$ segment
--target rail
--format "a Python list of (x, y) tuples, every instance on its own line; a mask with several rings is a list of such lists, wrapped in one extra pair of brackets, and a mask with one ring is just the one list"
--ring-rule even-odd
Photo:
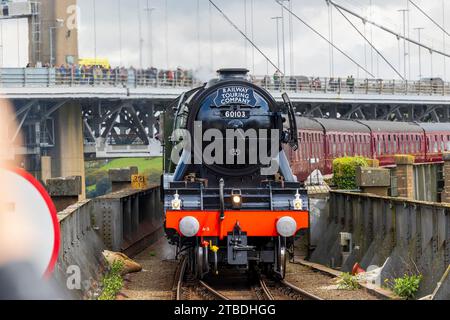
[[(97, 87), (140, 88), (194, 88), (202, 85), (203, 81), (197, 79), (189, 73), (182, 73), (181, 77), (176, 71), (170, 76), (165, 73), (153, 73), (146, 70), (124, 69), (96, 69), (89, 71), (82, 71), (78, 69), (43, 68), (1, 68), (0, 73), (0, 88), (45, 87)], [(249, 76), (252, 82), (273, 92), (279, 92), (283, 91), (301, 93), (333, 94), (337, 95), (346, 94), (389, 95), (450, 96), (450, 82), (444, 82), (440, 78), (436, 78), (413, 81), (406, 81), (391, 79), (364, 79), (342, 78), (319, 78), (300, 76), (291, 76), (281, 77), (264, 75), (266, 76)]]

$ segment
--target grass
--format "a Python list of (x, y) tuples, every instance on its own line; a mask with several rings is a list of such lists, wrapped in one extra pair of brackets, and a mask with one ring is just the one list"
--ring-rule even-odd
[(88, 186), (86, 189), (87, 192), (90, 192), (96, 190), (96, 185), (94, 184), (95, 185)]
[(150, 174), (155, 172), (160, 173), (162, 172), (162, 158), (158, 157), (156, 158), (127, 158), (115, 159), (110, 161), (99, 169), (100, 172), (106, 172), (111, 169), (124, 168), (134, 166), (138, 168), (140, 174)]
[(160, 177), (162, 173), (162, 157), (155, 157), (153, 158), (123, 158), (111, 160), (105, 160), (87, 161), (85, 164), (86, 178), (87, 192), (89, 197), (96, 197), (104, 194), (104, 183), (103, 183), (100, 192), (97, 186), (100, 181), (104, 182), (104, 180), (109, 178), (108, 171), (111, 169), (118, 169), (130, 167), (137, 167), (140, 174), (146, 176), (149, 180), (149, 184), (160, 184)]

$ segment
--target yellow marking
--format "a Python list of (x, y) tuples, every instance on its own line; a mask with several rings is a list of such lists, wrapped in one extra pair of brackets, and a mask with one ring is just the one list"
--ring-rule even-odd
[(139, 190), (143, 190), (148, 188), (148, 180), (146, 176), (142, 175), (132, 175), (132, 189)]

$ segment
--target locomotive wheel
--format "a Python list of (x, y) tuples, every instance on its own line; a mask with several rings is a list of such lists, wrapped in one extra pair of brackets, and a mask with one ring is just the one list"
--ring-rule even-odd
[(203, 279), (204, 269), (205, 271), (204, 262), (204, 255), (203, 248), (199, 246), (195, 248), (195, 258), (196, 275), (198, 279)]
[(188, 267), (191, 273), (195, 275), (196, 273), (196, 263), (195, 248), (191, 248), (190, 247), (188, 256), (189, 258), (188, 263)]
[(274, 260), (276, 261), (275, 266), (275, 274), (282, 279), (284, 279), (286, 274), (287, 254), (286, 243), (286, 239), (283, 237), (278, 237), (275, 248), (276, 259)]

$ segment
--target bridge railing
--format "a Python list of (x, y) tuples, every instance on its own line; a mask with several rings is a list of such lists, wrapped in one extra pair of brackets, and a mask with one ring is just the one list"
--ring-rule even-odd
[[(412, 200), (401, 198), (388, 197), (339, 191), (333, 191), (329, 193), (328, 203), (320, 213), (316, 225), (316, 232), (321, 235), (310, 261), (327, 265), (341, 266), (341, 271), (346, 272), (351, 271), (356, 262), (366, 269), (370, 266), (382, 267), (379, 281), (379, 285), (385, 285), (384, 280), (398, 278), (406, 275), (421, 273), (423, 277), (418, 294), (419, 297), (432, 294), (449, 265), (450, 251), (448, 244), (450, 237), (450, 205), (446, 203), (438, 203)], [(444, 298), (449, 299), (449, 290)]]
[[(203, 81), (197, 79), (188, 73), (184, 73), (180, 76), (177, 72), (169, 74), (164, 72), (154, 73), (145, 70), (125, 69), (90, 69), (90, 71), (84, 71), (77, 69), (42, 68), (2, 68), (0, 72), (0, 87), (6, 88), (29, 87), (111, 87), (134, 88), (194, 88), (202, 85)], [(303, 76), (250, 76), (252, 82), (274, 92), (284, 91), (302, 93), (343, 94), (416, 95), (435, 95), (446, 96), (450, 95), (450, 83), (437, 78), (424, 80), (410, 81), (405, 81), (390, 79), (365, 79), (343, 78), (310, 78)]]

